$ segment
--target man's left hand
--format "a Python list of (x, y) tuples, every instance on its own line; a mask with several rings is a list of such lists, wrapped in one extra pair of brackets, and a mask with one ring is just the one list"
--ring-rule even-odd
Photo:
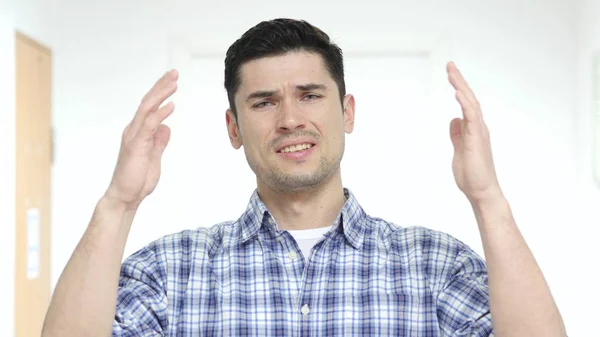
[(493, 160), (489, 131), (483, 119), (480, 105), (473, 92), (454, 63), (450, 62), (447, 66), (448, 77), (450, 82), (456, 91), (455, 95), (462, 108), (463, 117), (453, 119), (450, 124), (450, 134), (454, 149), (454, 154), (452, 166), (455, 179), (458, 186), (472, 204), (476, 204), (503, 197), (498, 181)]

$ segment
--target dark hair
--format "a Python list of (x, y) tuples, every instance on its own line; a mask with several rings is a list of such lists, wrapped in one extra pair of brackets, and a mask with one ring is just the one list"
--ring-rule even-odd
[(264, 21), (251, 28), (232, 44), (227, 51), (225, 59), (225, 85), (231, 110), (237, 120), (237, 111), (235, 106), (234, 97), (240, 85), (240, 68), (246, 62), (265, 57), (282, 55), (294, 51), (306, 51), (319, 54), (323, 58), (326, 68), (338, 86), (341, 101), (345, 95), (344, 71), (342, 50), (334, 43), (330, 39), (328, 35), (318, 28), (303, 20), (279, 18), (268, 21)]

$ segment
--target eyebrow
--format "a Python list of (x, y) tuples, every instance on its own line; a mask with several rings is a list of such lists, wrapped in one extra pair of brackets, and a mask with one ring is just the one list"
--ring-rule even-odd
[[(301, 91), (323, 90), (323, 91), (327, 89), (326, 85), (320, 84), (312, 83), (308, 83), (306, 84), (296, 85), (296, 90)], [(276, 94), (277, 92), (278, 91), (261, 90), (260, 91), (256, 91), (252, 93), (247, 97), (246, 101), (249, 101), (253, 99), (260, 98), (265, 98), (270, 97)]]
[(296, 88), (298, 90), (302, 91), (321, 90), (325, 90), (327, 89), (325, 85), (321, 84), (312, 83), (308, 83), (308, 84), (301, 85), (297, 85)]

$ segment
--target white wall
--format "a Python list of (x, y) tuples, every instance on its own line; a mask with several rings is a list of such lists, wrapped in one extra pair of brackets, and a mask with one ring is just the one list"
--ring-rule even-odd
[[(574, 217), (571, 227), (572, 232), (579, 229), (579, 244), (571, 248), (570, 253), (572, 255), (573, 271), (584, 271), (588, 269), (597, 269), (600, 254), (598, 248), (598, 239), (600, 220), (600, 182), (595, 183), (593, 179), (593, 127), (594, 123), (593, 116), (595, 108), (593, 91), (597, 90), (593, 82), (593, 56), (600, 57), (600, 0), (583, 0), (579, 2), (577, 27), (578, 33), (577, 100), (576, 148), (578, 163), (578, 185), (580, 189), (580, 207)], [(569, 305), (576, 303), (576, 297), (586, 298), (589, 294), (589, 290), (597, 285), (597, 277), (584, 277), (579, 273), (575, 273), (571, 276), (574, 287), (574, 294), (565, 302)], [(597, 319), (597, 310), (579, 310), (576, 319), (578, 323), (584, 325)], [(598, 303), (598, 295), (592, 294), (592, 297), (585, 300)]]
[[(577, 14), (586, 17), (579, 29), (582, 37), (579, 52), (588, 53), (599, 44), (586, 29), (599, 29), (593, 18), (599, 9), (598, 1), (585, 1), (580, 9), (570, 1), (478, 1), (448, 2), (440, 0), (426, 3), (376, 0), (357, 9), (347, 3), (314, 1), (285, 5), (273, 0), (262, 2), (260, 12), (248, 1), (224, 1), (212, 3), (208, 9), (205, 2), (177, 0), (168, 2), (143, 0), (88, 2), (72, 0), (55, 0), (52, 4), (28, 1), (16, 10), (17, 22), (27, 22), (42, 38), (51, 39), (54, 56), (54, 121), (57, 133), (56, 163), (53, 174), (53, 219), (52, 280), (54, 284), (86, 226), (96, 202), (107, 186), (115, 161), (121, 131), (133, 114), (143, 94), (170, 65), (168, 40), (171, 35), (193, 32), (211, 48), (224, 48), (244, 31), (259, 21), (277, 16), (289, 16), (305, 18), (322, 27), (335, 38), (351, 43), (366, 36), (367, 29), (396, 32), (400, 36), (416, 31), (446, 31), (452, 38), (454, 58), (464, 70), (483, 103), (487, 120), (499, 143), (495, 143), (498, 169), (521, 228), (540, 263), (560, 305), (571, 336), (592, 332), (591, 319), (592, 305), (580, 302), (599, 295), (587, 293), (593, 279), (583, 267), (592, 253), (583, 243), (591, 244), (591, 236), (586, 235), (599, 218), (591, 212), (600, 196), (584, 178), (576, 186), (573, 172), (589, 172), (589, 151), (576, 152), (590, 136), (583, 131), (588, 124), (584, 116), (586, 97), (578, 95), (577, 84), (589, 87), (589, 81), (575, 75), (590, 69), (584, 65), (577, 67), (575, 62), (590, 59), (584, 55), (577, 57)], [(157, 237), (183, 227), (195, 227), (196, 223), (172, 223), (171, 208), (160, 206), (168, 189), (164, 183), (147, 202), (137, 218), (127, 248), (129, 254)], [(449, 218), (447, 223), (431, 224), (452, 233), (465, 233), (464, 226), (473, 226), (468, 234), (458, 238), (479, 247), (477, 229), (471, 224), (456, 223)], [(45, 37), (36, 17), (49, 14), (53, 20), (49, 38)], [(0, 47), (11, 42), (4, 19), (0, 27)], [(176, 180), (177, 171), (164, 172), (163, 183)], [(512, 156), (515, 147), (530, 155)], [(10, 211), (11, 195), (5, 194), (10, 203), (0, 206)], [(223, 214), (223, 220), (235, 218), (239, 214)], [(10, 73), (10, 67), (1, 66), (0, 72)], [(218, 110), (186, 113), (223, 113)], [(225, 132), (223, 125), (218, 125), (215, 132)], [(570, 197), (585, 194), (583, 201)], [(232, 5), (244, 16), (233, 14)], [(201, 131), (209, 133), (214, 126), (209, 126)], [(11, 92), (12, 83), (2, 83)], [(402, 219), (390, 219), (402, 225)], [(584, 106), (578, 111), (576, 101)], [(12, 131), (2, 135), (7, 140)], [(3, 153), (1, 158), (9, 157), (9, 152)]]

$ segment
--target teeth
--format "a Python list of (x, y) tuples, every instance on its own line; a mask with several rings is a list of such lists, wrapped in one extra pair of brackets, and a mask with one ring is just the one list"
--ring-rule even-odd
[(308, 144), (308, 143), (306, 144), (299, 144), (294, 146), (290, 146), (283, 148), (280, 152), (284, 153), (288, 153), (293, 152), (304, 150), (312, 147), (312, 144)]

